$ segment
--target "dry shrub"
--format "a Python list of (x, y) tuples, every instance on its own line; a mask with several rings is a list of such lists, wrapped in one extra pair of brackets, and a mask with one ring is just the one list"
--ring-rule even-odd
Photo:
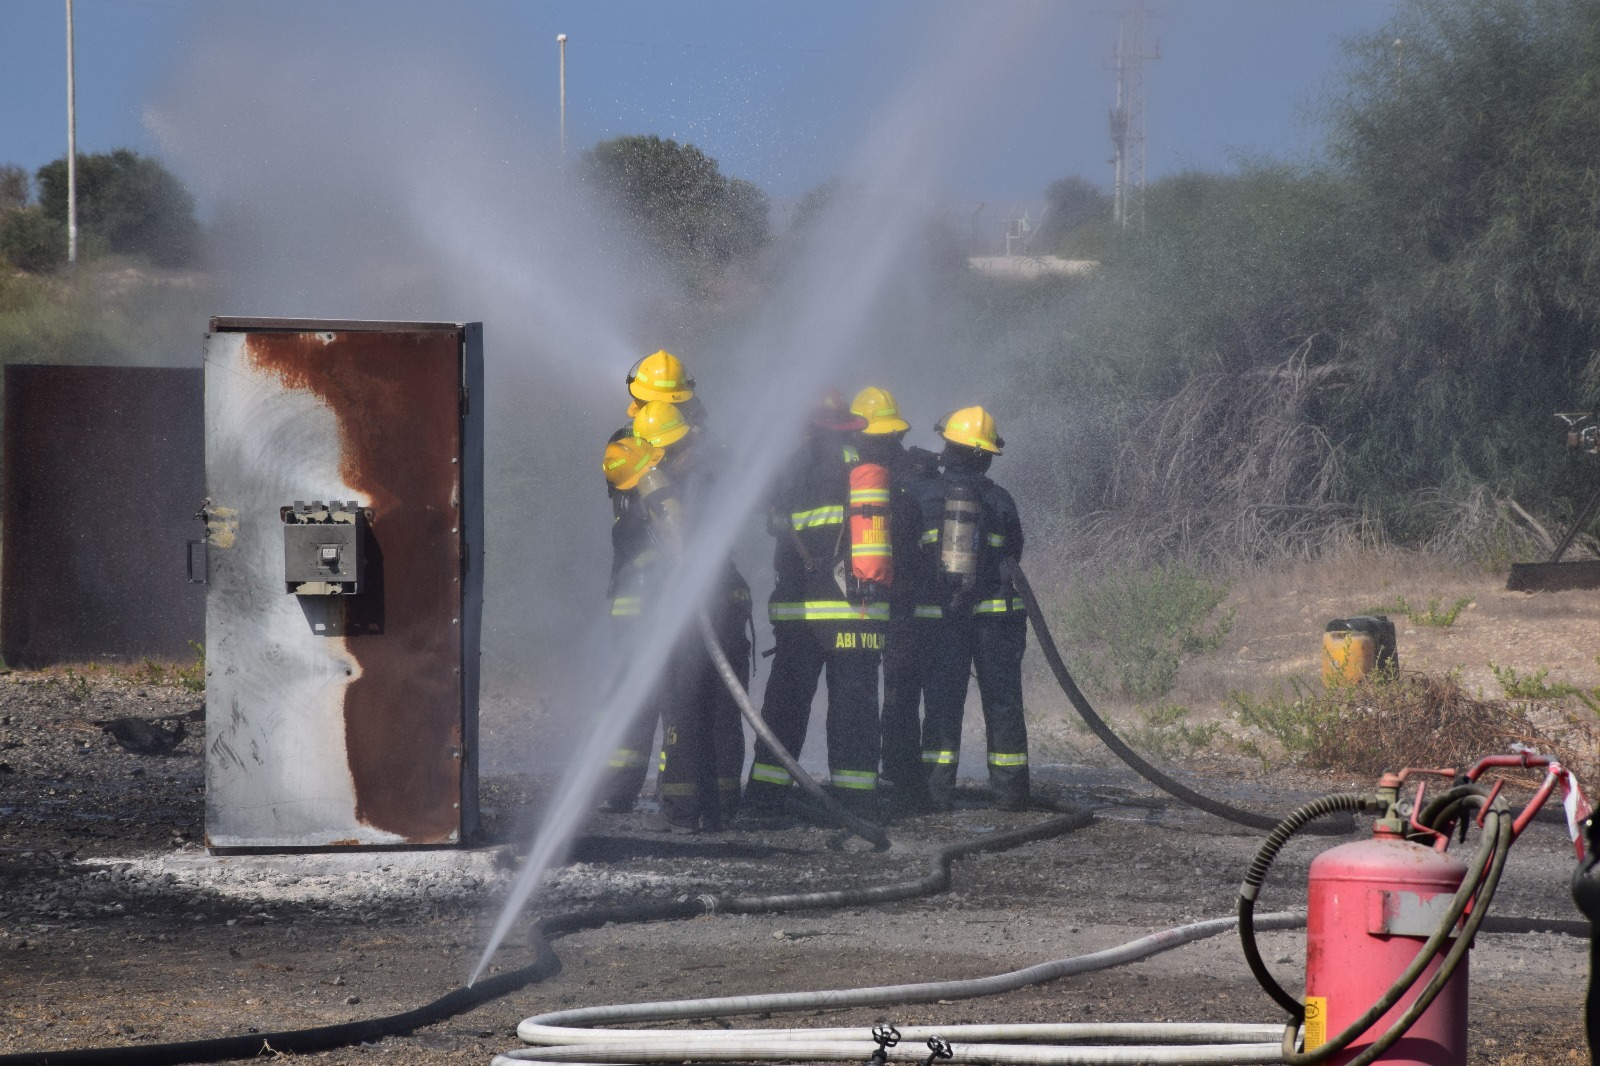
[(1365, 542), (1373, 539), (1358, 510), (1341, 500), (1338, 451), (1307, 413), (1312, 399), (1339, 372), (1340, 363), (1309, 364), (1310, 338), (1282, 363), (1241, 373), (1198, 375), (1142, 421), (1123, 447), (1113, 472), (1108, 509), (1090, 519), (1093, 533), (1103, 543), (1115, 545), (1119, 555), (1260, 559), (1313, 556), (1334, 542)]
[[(1423, 543), (1424, 550), (1433, 555), (1464, 562), (1474, 562), (1497, 568), (1517, 559), (1531, 560), (1545, 558), (1555, 545), (1545, 527), (1513, 500), (1500, 496), (1481, 482), (1458, 491), (1431, 489), (1420, 491), (1415, 498), (1416, 510), (1428, 527), (1436, 531)], [(1588, 545), (1580, 535), (1568, 557), (1577, 558)]]
[(1439, 677), (1405, 672), (1397, 677), (1380, 677), (1328, 688), (1301, 683), (1293, 700), (1258, 700), (1236, 693), (1234, 699), (1240, 721), (1275, 736), (1298, 765), (1369, 777), (1406, 767), (1451, 767), (1464, 771), (1483, 756), (1511, 752), (1513, 743), (1555, 756), (1588, 780), (1595, 763), (1596, 733), (1586, 719), (1549, 713), (1530, 704), (1470, 695), (1453, 676)]

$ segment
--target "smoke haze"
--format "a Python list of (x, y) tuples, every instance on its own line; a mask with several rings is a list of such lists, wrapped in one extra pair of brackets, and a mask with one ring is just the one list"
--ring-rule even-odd
[[(573, 775), (550, 812), (498, 937), (581, 821), (605, 754), (646, 697), (727, 552), (736, 548), (760, 608), (772, 583), (757, 515), (770, 480), (798, 442), (806, 407), (824, 385), (884, 384), (899, 394), (923, 444), (936, 414), (975, 402), (995, 404), (996, 368), (953, 342), (947, 315), (934, 305), (929, 219), (941, 183), (985, 104), (992, 107), (1050, 9), (1041, 3), (931, 6), (913, 41), (920, 62), (887, 99), (863, 103), (866, 130), (837, 194), (775, 265), (756, 305), (687, 336), (673, 279), (602, 214), (548, 144), (537, 143), (473, 64), (472, 21), (441, 23), (435, 11), (386, 5), (384, 26), (312, 5), (211, 11), (146, 118), (179, 172), (213, 210), (214, 259), (222, 294), (214, 314), (484, 322), (487, 367), (487, 540), (484, 663), (485, 705), (510, 701), (529, 730), (482, 754), (487, 769), (531, 769), (534, 724), (543, 758), (552, 759), (551, 733), (582, 739)], [(737, 459), (722, 478), (703, 535), (675, 577), (644, 645), (614, 655), (603, 625), (609, 518), (597, 460), (606, 435), (622, 421), (624, 370), (657, 347), (675, 348), (699, 380), (716, 435)]]

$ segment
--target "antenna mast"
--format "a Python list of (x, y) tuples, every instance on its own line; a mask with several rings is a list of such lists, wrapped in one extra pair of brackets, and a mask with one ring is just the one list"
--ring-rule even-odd
[(1132, 0), (1126, 13), (1119, 17), (1118, 34), (1112, 57), (1112, 68), (1116, 74), (1116, 104), (1110, 114), (1110, 132), (1114, 150), (1113, 215), (1118, 226), (1125, 227), (1132, 221), (1142, 228), (1145, 179), (1146, 145), (1144, 114), (1144, 61), (1160, 59), (1159, 44), (1149, 53), (1145, 52), (1143, 42), (1144, 0)]

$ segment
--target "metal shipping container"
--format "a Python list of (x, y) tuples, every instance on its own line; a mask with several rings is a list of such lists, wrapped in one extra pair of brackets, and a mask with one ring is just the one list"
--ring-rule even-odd
[(478, 650), (482, 568), (482, 363), (480, 324), (213, 318), (207, 339), (205, 369), (207, 640), (207, 842), (213, 849), (458, 844), (475, 830)]
[(92, 661), (191, 660), (204, 634), (204, 591), (190, 580), (191, 542), (201, 535), (195, 515), (203, 497), (202, 386), (200, 369), (10, 364), (4, 370), (4, 507), (3, 564), (0, 568), (0, 654), (9, 665), (31, 667)]

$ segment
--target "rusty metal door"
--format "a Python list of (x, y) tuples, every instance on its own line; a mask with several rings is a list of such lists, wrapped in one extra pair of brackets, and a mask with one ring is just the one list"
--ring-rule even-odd
[(197, 369), (13, 364), (5, 368), (3, 565), (0, 569), (0, 650), (7, 664), (32, 667), (86, 661), (135, 661), (143, 657), (188, 662), (204, 633), (204, 592), (188, 580), (186, 541), (200, 535), (194, 515), (203, 497), (201, 372)]
[[(481, 330), (477, 324), (347, 322), (213, 318), (205, 362), (207, 557), (207, 837), (212, 848), (444, 844), (460, 842), (476, 828), (476, 708), (482, 536)], [(319, 501), (354, 505), (365, 513), (365, 580), (354, 595), (302, 595), (285, 583), (285, 510)]]

